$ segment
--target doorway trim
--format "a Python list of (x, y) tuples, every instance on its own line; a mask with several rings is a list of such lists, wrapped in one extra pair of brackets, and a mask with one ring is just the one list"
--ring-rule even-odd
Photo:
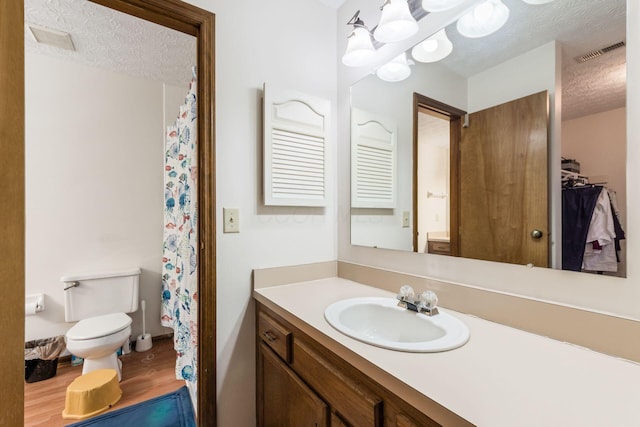
[(420, 109), (426, 109), (450, 121), (450, 192), (449, 196), (450, 212), (450, 255), (459, 257), (459, 214), (458, 209), (459, 187), (459, 150), (461, 134), (462, 119), (466, 112), (415, 92), (413, 96), (413, 144), (412, 157), (413, 161), (412, 184), (413, 188), (412, 203), (413, 229), (413, 252), (420, 252), (418, 245), (418, 143), (419, 130), (418, 123)]
[(24, 318), (25, 242), (25, 195), (24, 140), (25, 130), (24, 107), (24, 6), (22, 1), (0, 1), (0, 93), (3, 100), (0, 104), (0, 146), (4, 156), (8, 159), (0, 170), (0, 175), (5, 193), (3, 199), (6, 209), (3, 216), (6, 235), (0, 242), (0, 252), (2, 256), (0, 263), (0, 271), (2, 282), (4, 309), (0, 311), (0, 319), (3, 341), (3, 350), (0, 354), (0, 372), (3, 388), (9, 392), (4, 392), (0, 409), (0, 425), (15, 426), (24, 425), (24, 366), (23, 355), (25, 322)]
[[(215, 165), (214, 42), (215, 14), (178, 0), (90, 0), (95, 3), (197, 37), (198, 121), (197, 127), (199, 142), (197, 146), (198, 166), (198, 262), (199, 266), (198, 283), (198, 348), (197, 419), (199, 425), (215, 426), (217, 413), (216, 374), (216, 266)], [(11, 336), (11, 350), (3, 353), (1, 375), (23, 393), (11, 393), (7, 402), (8, 411), (3, 410), (0, 419), (3, 425), (21, 425), (24, 418), (24, 408), (22, 344), (24, 337), (24, 309), (21, 302), (24, 298), (24, 76), (24, 0), (0, 2), (0, 82), (3, 98), (14, 100), (1, 106), (0, 129), (4, 129), (0, 142), (5, 153), (15, 155), (2, 175), (12, 192), (7, 195), (8, 214), (6, 218), (11, 224), (9, 237), (2, 244), (2, 252), (9, 254), (1, 269), (6, 287), (15, 287), (8, 305), (14, 309), (5, 311), (0, 319), (8, 330), (3, 336)]]
[(198, 167), (198, 302), (198, 334), (197, 417), (199, 425), (216, 426), (216, 304), (215, 197), (214, 82), (214, 33), (215, 17), (212, 13), (178, 0), (90, 0), (93, 2), (181, 32), (189, 34), (197, 38), (198, 143), (197, 147)]

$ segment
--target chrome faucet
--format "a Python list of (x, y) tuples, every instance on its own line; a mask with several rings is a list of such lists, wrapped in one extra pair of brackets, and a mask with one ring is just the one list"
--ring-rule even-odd
[(428, 316), (434, 316), (439, 314), (437, 306), (438, 300), (437, 295), (432, 291), (425, 291), (416, 298), (415, 293), (412, 287), (408, 285), (403, 285), (400, 289), (400, 291), (396, 298), (399, 300), (398, 306), (418, 313), (422, 313)]

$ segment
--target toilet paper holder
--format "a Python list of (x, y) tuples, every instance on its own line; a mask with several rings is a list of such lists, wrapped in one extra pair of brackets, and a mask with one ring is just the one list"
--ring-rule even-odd
[(38, 312), (41, 312), (45, 310), (44, 296), (43, 292), (38, 294), (26, 295), (25, 298), (25, 314), (27, 315), (34, 314)]
[(66, 291), (75, 287), (77, 287), (81, 284), (80, 283), (79, 281), (73, 281), (69, 282), (65, 282), (66, 285), (63, 290)]

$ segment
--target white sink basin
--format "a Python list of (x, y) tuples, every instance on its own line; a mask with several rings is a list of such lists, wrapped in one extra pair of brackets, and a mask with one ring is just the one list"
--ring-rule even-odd
[(469, 340), (469, 332), (467, 326), (457, 318), (445, 312), (441, 308), (439, 314), (430, 317), (424, 314), (420, 314), (397, 306), (398, 301), (393, 298), (371, 297), (356, 298), (341, 300), (330, 305), (325, 311), (325, 319), (336, 329), (346, 335), (369, 344), (389, 349), (410, 352), (437, 352), (450, 350), (464, 345)]

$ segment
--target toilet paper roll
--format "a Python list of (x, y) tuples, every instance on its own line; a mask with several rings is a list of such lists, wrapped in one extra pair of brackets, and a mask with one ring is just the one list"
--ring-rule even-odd
[(34, 315), (36, 314), (37, 306), (37, 301), (31, 301), (25, 303), (25, 315)]

